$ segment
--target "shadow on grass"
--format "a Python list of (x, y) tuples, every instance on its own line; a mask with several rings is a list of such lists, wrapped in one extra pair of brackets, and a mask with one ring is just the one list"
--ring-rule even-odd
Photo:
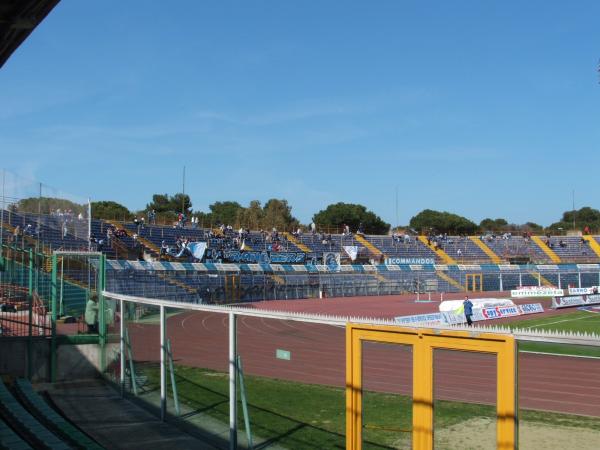
[[(265, 440), (255, 445), (254, 450), (266, 449), (273, 445), (278, 444), (293, 449), (346, 449), (345, 435), (281, 413), (252, 403), (248, 403), (253, 434)], [(228, 395), (214, 388), (202, 384), (181, 374), (176, 374), (179, 400), (193, 410), (179, 417), (183, 420), (190, 419), (199, 414), (204, 413), (226, 424), (229, 418), (228, 411), (229, 399)], [(147, 371), (149, 382), (148, 391), (157, 389), (158, 378), (156, 368), (151, 365), (146, 365), (142, 370)], [(362, 448), (373, 450), (391, 450), (393, 447), (365, 440)], [(241, 416), (238, 423), (243, 424), (243, 420)], [(195, 395), (188, 395), (191, 391)], [(224, 380), (228, 379), (223, 375)]]

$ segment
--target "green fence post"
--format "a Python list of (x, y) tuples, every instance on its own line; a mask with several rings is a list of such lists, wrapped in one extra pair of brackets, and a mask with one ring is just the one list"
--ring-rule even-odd
[(32, 354), (33, 356), (32, 345), (33, 347), (32, 336), (33, 310), (33, 255), (31, 247), (28, 251), (28, 255), (29, 259), (28, 267), (28, 332), (27, 355), (27, 378), (31, 381), (33, 373)]
[(138, 396), (136, 377), (132, 350), (128, 331), (125, 327), (125, 343), (127, 351), (129, 361), (129, 365), (131, 381), (131, 385), (134, 395)]
[(174, 403), (175, 411), (177, 416), (180, 416), (180, 409), (177, 389), (174, 368), (173, 359), (170, 339), (168, 339), (166, 344), (167, 348), (167, 354), (169, 365), (172, 388)]
[(98, 278), (97, 286), (98, 308), (99, 313), (98, 316), (98, 327), (100, 351), (100, 371), (104, 373), (106, 362), (105, 354), (106, 336), (106, 304), (103, 292), (105, 288), (105, 276), (106, 256), (102, 254), (99, 261)]
[(247, 444), (249, 449), (253, 450), (253, 442), (249, 418), (249, 413), (247, 404), (247, 400), (245, 391), (245, 387), (243, 371), (241, 356), (237, 354), (237, 366), (239, 378), (240, 390), (241, 399), (245, 426), (247, 438)]
[(57, 255), (53, 254), (51, 258), (51, 324), (51, 356), (50, 354), (51, 362), (50, 367), (51, 371), (50, 376), (51, 382), (55, 382), (57, 373), (57, 356), (56, 354), (57, 350), (56, 333), (57, 311)]

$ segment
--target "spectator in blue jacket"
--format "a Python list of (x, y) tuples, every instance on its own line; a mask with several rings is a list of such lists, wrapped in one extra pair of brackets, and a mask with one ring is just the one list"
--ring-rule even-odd
[(471, 326), (472, 324), (473, 305), (468, 296), (465, 296), (465, 300), (463, 301), (464, 313), (466, 318), (467, 324), (467, 325)]

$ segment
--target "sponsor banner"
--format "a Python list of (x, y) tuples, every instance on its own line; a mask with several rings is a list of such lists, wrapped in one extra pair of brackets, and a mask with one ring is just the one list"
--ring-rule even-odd
[(579, 288), (571, 288), (571, 286), (568, 290), (569, 295), (580, 295), (593, 294), (597, 294), (599, 290), (599, 286), (591, 286), (593, 287)]
[(387, 265), (405, 264), (412, 265), (416, 265), (435, 264), (435, 258), (405, 258), (398, 257), (394, 258), (386, 258), (385, 263)]
[(525, 287), (515, 290), (511, 290), (511, 297), (515, 298), (536, 297), (549, 297), (562, 296), (564, 293), (562, 289), (555, 288), (549, 287)]
[(407, 316), (399, 316), (394, 318), (395, 322), (400, 325), (407, 325), (421, 323), (434, 323), (439, 324), (442, 320), (442, 313), (431, 313), (429, 314), (423, 314)]
[(253, 251), (228, 250), (223, 252), (224, 261), (235, 263), (250, 263), (254, 264), (259, 263), (266, 263), (293, 264), (304, 263), (306, 258), (306, 254), (302, 252), (275, 252), (261, 251), (263, 252)]
[(539, 313), (543, 313), (544, 311), (543, 307), (541, 303), (536, 303), (532, 304), (528, 304), (518, 305), (518, 307), (523, 315)]
[(585, 298), (582, 294), (578, 296), (569, 296), (553, 297), (552, 304), (552, 308), (559, 308), (575, 306), (580, 306), (585, 304)]
[(592, 295), (587, 295), (585, 299), (585, 302), (587, 305), (600, 304), (600, 294), (594, 294)]
[[(544, 312), (543, 306), (539, 303), (534, 304), (516, 305), (506, 305), (478, 308), (473, 308), (472, 321), (483, 321), (518, 316), (526, 314), (532, 314)], [(444, 323), (449, 324), (461, 324), (466, 322), (466, 318), (462, 309), (456, 309), (458, 310), (441, 312), (441, 318)]]
[[(440, 313), (442, 317), (442, 321), (447, 324), (452, 325), (458, 324), (462, 324), (466, 322), (466, 318), (463, 311), (458, 312), (456, 311), (444, 311)], [(474, 315), (471, 320), (476, 320)]]
[(484, 308), (479, 310), (474, 310), (474, 316), (480, 315), (483, 318), (477, 318), (477, 320), (485, 320), (496, 319), (521, 315), (521, 312), (517, 305), (511, 306), (500, 306), (488, 308)]

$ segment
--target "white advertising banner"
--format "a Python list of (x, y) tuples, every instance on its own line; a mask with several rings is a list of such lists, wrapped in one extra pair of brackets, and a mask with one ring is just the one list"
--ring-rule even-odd
[(593, 287), (577, 288), (573, 288), (571, 286), (568, 290), (569, 295), (581, 295), (592, 294), (596, 294), (600, 291), (598, 286), (591, 286)]
[(514, 290), (511, 290), (511, 297), (515, 298), (538, 297), (547, 297), (562, 296), (564, 293), (562, 289), (555, 288), (551, 287), (527, 287)]
[[(477, 308), (474, 304), (472, 320), (475, 321), (481, 321), (497, 319), (544, 312), (543, 306), (539, 303), (534, 304), (514, 305), (502, 305), (487, 307)], [(466, 322), (466, 318), (464, 314), (464, 310), (460, 309), (459, 310), (449, 311), (444, 311), (440, 312), (442, 321), (448, 324), (461, 324)]]
[(582, 295), (578, 295), (576, 296), (561, 296), (553, 297), (552, 304), (552, 308), (560, 308), (576, 306), (581, 306), (585, 304), (585, 297)]

